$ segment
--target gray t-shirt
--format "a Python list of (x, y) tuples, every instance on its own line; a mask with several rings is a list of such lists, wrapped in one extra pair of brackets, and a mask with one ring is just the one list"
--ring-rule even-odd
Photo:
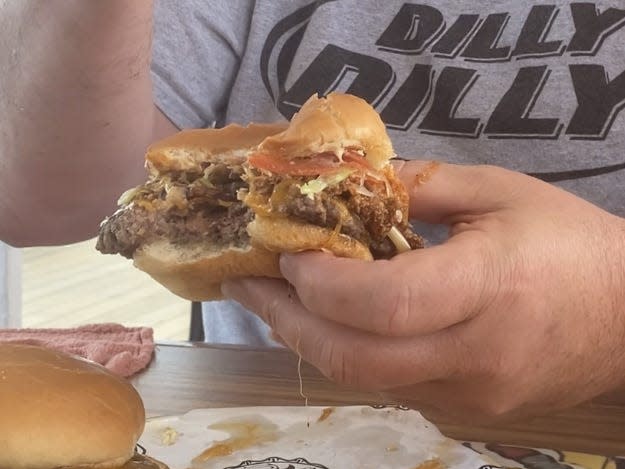
[[(595, 2), (494, 0), (476, 2), (456, 0), (430, 0), (417, 2), (356, 0), (228, 0), (156, 0), (153, 72), (157, 104), (179, 128), (219, 126), (232, 122), (271, 121), (289, 118), (310, 95), (334, 90), (354, 93), (368, 100), (381, 114), (399, 156), (406, 158), (434, 159), (456, 163), (493, 164), (531, 174), (556, 184), (616, 214), (625, 216), (625, 113), (619, 113), (625, 105), (625, 11), (621, 0)], [(206, 337), (212, 342), (267, 344), (266, 332), (252, 315), (229, 303), (205, 304)]]

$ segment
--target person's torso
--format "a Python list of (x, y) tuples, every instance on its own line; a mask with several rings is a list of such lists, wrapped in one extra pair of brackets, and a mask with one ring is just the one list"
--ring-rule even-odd
[(256, 2), (245, 53), (234, 82), (223, 123), (288, 119), (312, 93), (325, 94), (333, 90), (354, 93), (368, 100), (382, 115), (399, 157), (476, 164), (493, 164), (532, 174), (566, 188), (616, 214), (625, 215), (625, 113), (619, 113), (625, 103), (625, 10), (621, 1), (613, 0), (592, 3), (486, 0), (479, 2), (432, 0), (415, 2), (346, 0), (315, 1), (263, 0)]

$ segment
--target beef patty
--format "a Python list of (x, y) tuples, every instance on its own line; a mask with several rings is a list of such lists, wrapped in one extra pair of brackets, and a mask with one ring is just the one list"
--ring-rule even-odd
[(166, 239), (175, 244), (182, 244), (205, 241), (216, 246), (224, 246), (243, 247), (249, 244), (249, 237), (246, 228), (253, 217), (252, 211), (241, 203), (237, 202), (226, 208), (204, 212), (197, 212), (184, 215), (174, 212), (168, 212), (147, 209), (138, 205), (133, 205), (119, 211), (109, 218), (101, 228), (95, 248), (106, 254), (120, 254), (128, 258), (132, 258), (136, 250), (143, 245), (161, 239)]
[(374, 258), (389, 258), (397, 253), (396, 248), (387, 236), (390, 229), (394, 226), (398, 228), (409, 244), (414, 249), (423, 247), (423, 239), (413, 232), (402, 210), (402, 201), (378, 187), (375, 193), (368, 190), (363, 190), (357, 177), (347, 179), (316, 194), (312, 197), (302, 194), (300, 188), (308, 179), (284, 177), (275, 175), (270, 176), (259, 174), (254, 177), (251, 183), (253, 191), (260, 195), (266, 197), (272, 211), (298, 220), (334, 230), (338, 227), (340, 232), (357, 240), (369, 247)]
[(246, 184), (241, 179), (242, 170), (236, 167), (230, 168), (223, 164), (215, 164), (205, 168), (203, 173), (193, 174), (172, 174), (165, 178), (154, 179), (135, 189), (123, 201), (126, 205), (105, 221), (100, 228), (96, 248), (106, 254), (120, 254), (128, 258), (132, 258), (136, 249), (145, 244), (161, 239), (166, 239), (175, 244), (206, 241), (217, 246), (243, 247), (250, 243), (246, 228), (254, 214), (237, 199), (237, 191)]
[[(134, 190), (123, 200), (124, 206), (102, 224), (96, 246), (102, 253), (120, 254), (130, 259), (141, 245), (165, 238), (174, 244), (205, 241), (218, 247), (244, 247), (250, 243), (246, 227), (253, 218), (253, 211), (238, 200), (237, 191), (247, 187), (241, 167), (229, 167), (224, 164), (210, 164), (200, 173), (170, 174), (163, 178), (154, 179)], [(388, 258), (396, 254), (396, 248), (386, 235), (393, 225), (402, 233), (412, 248), (423, 247), (422, 239), (414, 233), (402, 213), (402, 200), (377, 188), (375, 193), (363, 189), (356, 179), (348, 178), (311, 196), (302, 194), (300, 188), (307, 180), (255, 174), (250, 183), (255, 193), (265, 197), (273, 213), (341, 232), (369, 246), (374, 258)]]

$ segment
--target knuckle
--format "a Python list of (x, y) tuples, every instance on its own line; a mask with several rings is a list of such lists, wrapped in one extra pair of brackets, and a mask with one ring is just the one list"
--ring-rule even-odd
[(303, 301), (309, 298), (311, 293), (311, 290), (314, 289), (315, 280), (315, 276), (309, 276), (304, 273), (293, 276), (289, 279), (289, 284), (293, 286), (296, 290), (299, 298)]
[(298, 277), (297, 282), (293, 284), (296, 290), (298, 298), (306, 307), (316, 309), (320, 303), (325, 297), (323, 293), (323, 279), (318, 276), (303, 274)]
[(499, 385), (504, 384), (510, 380), (510, 367), (509, 354), (501, 350), (501, 342), (490, 343), (488, 337), (477, 334), (474, 329), (468, 333), (452, 335), (452, 343), (449, 347), (455, 350), (454, 357), (457, 371), (459, 377), (473, 381), (478, 380), (490, 389), (497, 389)]
[(384, 288), (391, 288), (391, 292), (384, 295), (384, 298), (390, 298), (390, 305), (387, 306), (387, 314), (378, 314), (380, 324), (377, 329), (384, 335), (397, 336), (406, 335), (413, 332), (414, 326), (412, 320), (414, 307), (413, 294), (411, 284), (402, 278), (390, 287), (385, 285)]
[(483, 357), (474, 364), (474, 368), (473, 381), (479, 380), (484, 391), (476, 394), (478, 401), (475, 403), (482, 417), (492, 420), (496, 420), (508, 415), (517, 409), (520, 404), (520, 391), (517, 386), (511, 385), (511, 383), (518, 383), (518, 379), (512, 379), (513, 372), (508, 366), (502, 357), (497, 358), (491, 357), (487, 358)]
[(517, 408), (516, 402), (511, 396), (510, 394), (500, 389), (482, 396), (478, 404), (478, 408), (483, 417), (492, 420), (500, 419), (510, 413)]
[(356, 347), (343, 347), (325, 340), (320, 349), (322, 350), (320, 361), (322, 364), (321, 372), (331, 380), (341, 385), (348, 386), (356, 386), (360, 385), (363, 377), (357, 356)]
[(503, 168), (497, 167), (499, 166), (486, 164), (480, 167), (481, 171), (481, 172), (484, 176), (491, 177), (497, 176), (504, 173), (504, 172)]
[(280, 312), (283, 305), (281, 299), (277, 297), (274, 297), (268, 301), (264, 304), (263, 309), (261, 315), (264, 319), (266, 323), (271, 329), (275, 330), (279, 330), (279, 325)]
[(496, 181), (507, 180), (511, 177), (515, 175), (515, 173), (509, 170), (499, 166), (486, 164), (477, 167), (476, 175), (481, 182), (485, 184), (491, 184)]

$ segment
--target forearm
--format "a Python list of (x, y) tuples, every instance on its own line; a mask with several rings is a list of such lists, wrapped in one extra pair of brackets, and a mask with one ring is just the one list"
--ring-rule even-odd
[[(616, 227), (615, 232), (615, 236), (613, 243), (616, 250), (614, 254), (615, 259), (617, 259), (614, 276), (615, 290), (615, 304), (617, 312), (625, 323), (625, 217), (615, 217), (616, 219), (615, 223)], [(610, 263), (610, 258), (613, 256), (608, 256), (607, 262)]]
[(127, 186), (137, 183), (143, 176), (143, 153), (153, 134), (154, 111), (149, 70), (152, 17), (152, 2), (147, 0), (134, 1), (120, 0), (47, 0), (23, 1), (0, 4), (0, 104), (0, 233), (0, 238), (17, 245), (48, 244), (84, 239), (96, 233), (98, 220), (113, 208), (116, 196)]

